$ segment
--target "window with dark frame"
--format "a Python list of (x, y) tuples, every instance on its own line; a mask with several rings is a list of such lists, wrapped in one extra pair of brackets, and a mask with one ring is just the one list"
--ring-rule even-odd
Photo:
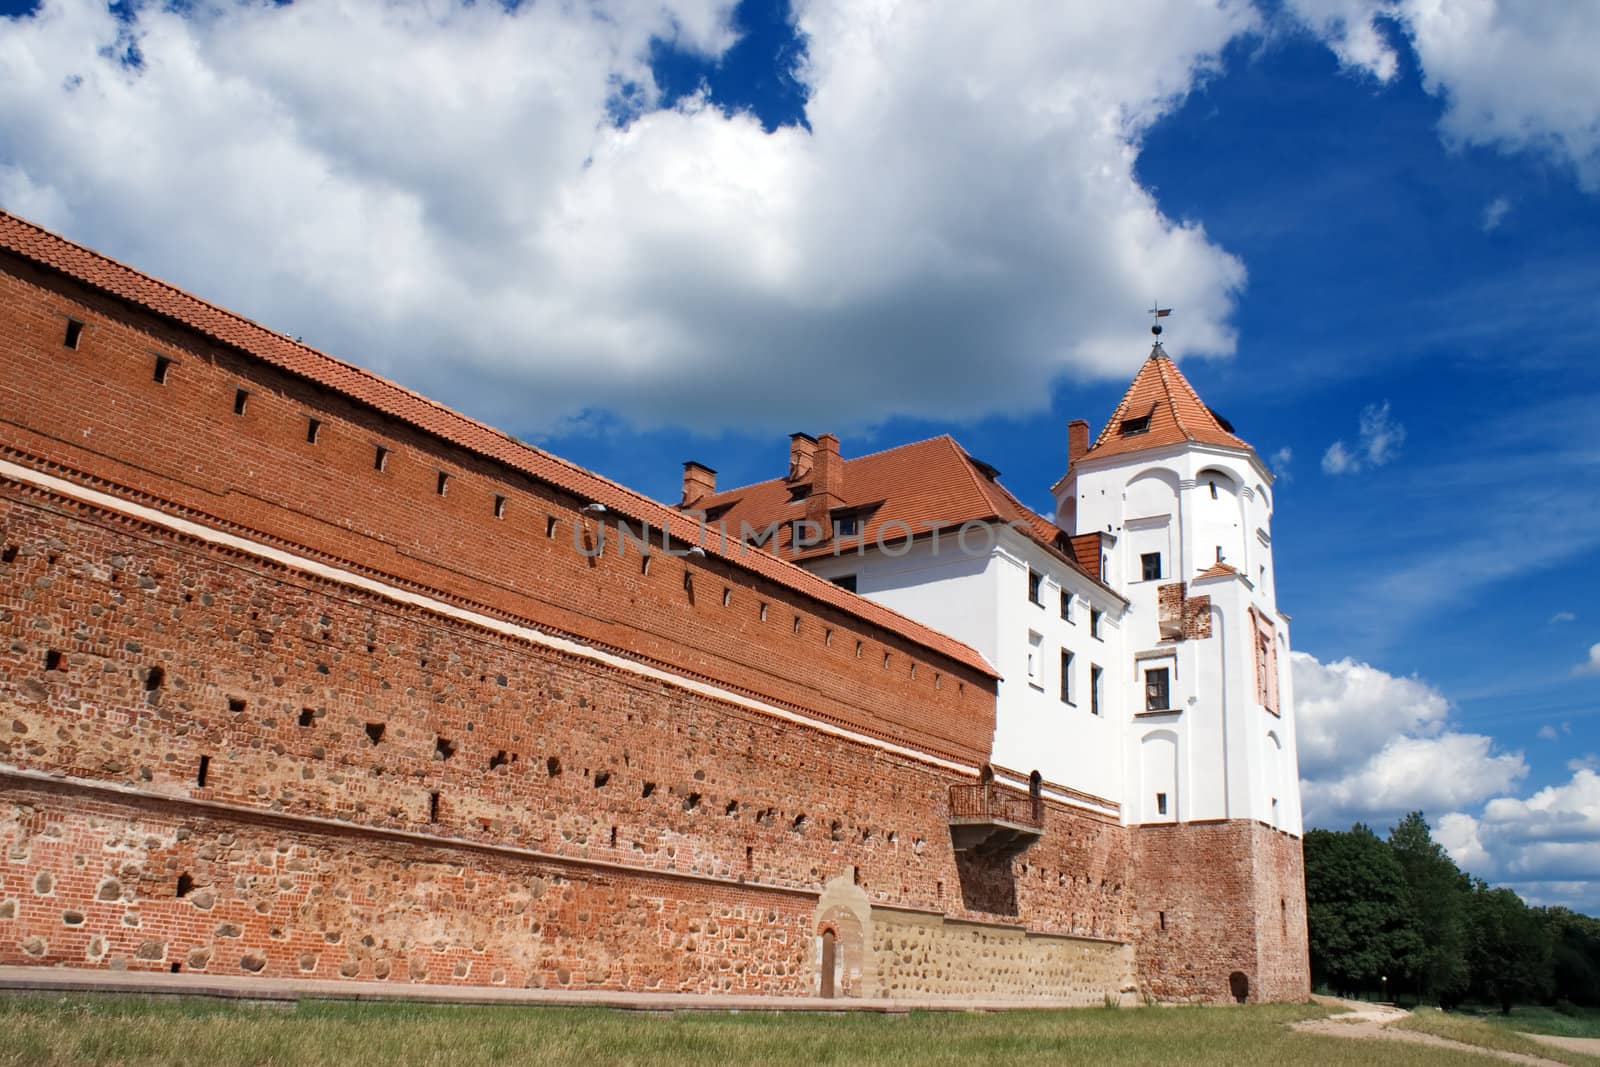
[(315, 418), (307, 418), (307, 424), (306, 439), (307, 443), (314, 444), (318, 443), (321, 427), (321, 421)]
[(1145, 673), (1146, 711), (1162, 711), (1170, 709), (1170, 671), (1168, 667), (1146, 669)]
[(1044, 575), (1030, 568), (1028, 572), (1028, 597), (1031, 603), (1042, 606), (1041, 592)]
[(860, 517), (855, 514), (846, 514), (834, 519), (835, 536), (853, 536), (860, 532)]
[(68, 318), (66, 324), (63, 343), (66, 348), (74, 350), (78, 349), (81, 339), (84, 324), (80, 321)]
[(1157, 792), (1156, 797), (1157, 814), (1165, 816), (1168, 812), (1168, 798), (1166, 793), (1162, 792)]
[(1091, 636), (1097, 639), (1101, 637), (1101, 631), (1100, 624), (1103, 613), (1097, 609), (1091, 609), (1090, 614), (1090, 628)]
[(1072, 594), (1068, 591), (1064, 589), (1060, 591), (1060, 617), (1065, 621), (1072, 622), (1071, 611), (1072, 599)]
[(1096, 665), (1091, 665), (1091, 713), (1097, 716), (1102, 715), (1102, 688), (1103, 672), (1102, 668)]
[(1074, 703), (1071, 684), (1074, 654), (1063, 648), (1060, 652), (1060, 676), (1059, 685), (1061, 702), (1069, 705)]
[(851, 592), (857, 592), (857, 575), (853, 573), (851, 574), (841, 575), (831, 579), (832, 583), (841, 588)]
[(1145, 553), (1141, 555), (1142, 580), (1147, 581), (1159, 580), (1162, 576), (1161, 555), (1158, 551), (1153, 553)]

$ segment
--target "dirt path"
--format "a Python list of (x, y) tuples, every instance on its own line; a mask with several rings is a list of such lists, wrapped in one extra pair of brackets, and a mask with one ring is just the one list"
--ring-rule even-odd
[[(1540, 1067), (1564, 1067), (1559, 1062), (1538, 1057), (1474, 1046), (1414, 1031), (1392, 1029), (1392, 1024), (1409, 1016), (1408, 1012), (1388, 1006), (1319, 996), (1312, 998), (1319, 1003), (1347, 1009), (1343, 1014), (1292, 1024), (1295, 1030), (1318, 1035), (1371, 1040), (1395, 1041), (1496, 1058), (1509, 1062)], [(1585, 1039), (1538, 1038), (1557, 1042)], [(1586, 1047), (1575, 1051), (1589, 1051)]]
[(1564, 1050), (1596, 1056), (1600, 1056), (1600, 1038), (1581, 1038), (1529, 1033), (1520, 1033), (1520, 1035), (1534, 1041)]

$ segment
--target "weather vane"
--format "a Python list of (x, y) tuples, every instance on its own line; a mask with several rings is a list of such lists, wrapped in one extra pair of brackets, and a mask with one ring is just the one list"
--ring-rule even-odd
[(1172, 308), (1161, 308), (1158, 301), (1154, 301), (1152, 308), (1148, 311), (1153, 317), (1152, 333), (1157, 339), (1156, 344), (1160, 344), (1159, 338), (1163, 332), (1163, 328), (1159, 320), (1170, 315)]

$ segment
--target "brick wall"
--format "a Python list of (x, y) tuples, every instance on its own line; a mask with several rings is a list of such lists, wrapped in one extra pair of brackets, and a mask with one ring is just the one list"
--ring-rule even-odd
[(1223, 1002), (1237, 997), (1234, 975), (1244, 977), (1246, 995), (1251, 1001), (1305, 999), (1310, 993), (1300, 841), (1248, 819), (1217, 822), (1149, 825), (1132, 829), (1139, 932), (1136, 960), (1140, 988), (1163, 1000)]
[[(393, 865), (409, 846), (430, 855), (479, 850), (443, 863), (474, 871), (481, 855), (506, 872), (605, 863), (619, 902), (652, 893), (659, 873), (701, 878), (673, 906), (702, 924), (717, 916), (725, 889), (802, 893), (807, 915), (824, 880), (852, 864), (870, 900), (1049, 932), (1126, 938), (1132, 899), (1126, 831), (1112, 819), (1049, 804), (1044, 840), (1009, 865), (956, 858), (946, 824), (951, 771), (367, 594), (57, 496), (0, 482), (0, 633), (0, 765), (141, 794), (120, 816), (113, 793), (12, 809), (11, 916), (0, 913), (0, 960), (154, 967), (237, 949), (268, 973), (295, 973), (307, 945), (330, 933), (323, 909), (261, 912), (269, 937), (245, 933), (237, 946), (213, 928), (224, 921), (195, 901), (238, 892), (237, 906), (260, 904), (245, 891), (276, 868), (234, 844), (257, 818), (286, 820), (278, 838), (332, 862), (300, 871), (319, 894), (340, 897), (339, 871), (355, 862), (384, 868), (368, 912), (336, 911), (343, 930), (399, 908), (388, 929), (393, 955), (405, 955), (404, 917), (438, 879)], [(483, 981), (486, 968), (516, 982), (551, 980), (543, 967), (498, 951), (476, 957), (479, 901), (457, 892), (431, 922), (451, 971), (426, 970), (427, 980)], [(570, 973), (615, 975), (616, 948), (565, 926), (550, 953)], [(125, 870), (117, 907), (161, 917), (161, 938), (128, 933), (95, 907), (102, 880)], [(711, 990), (707, 973), (650, 965), (632, 981)], [(361, 830), (422, 835), (417, 843), (360, 838)], [(162, 831), (146, 833), (150, 805), (163, 797)], [(40, 873), (60, 880), (42, 895), (30, 888)], [(748, 969), (735, 942), (721, 963)], [(166, 946), (160, 961), (138, 956), (154, 940)], [(792, 957), (762, 957), (762, 966), (792, 968)], [(230, 855), (244, 873), (215, 866), (216, 855)], [(460, 959), (481, 961), (465, 977), (454, 974)], [(95, 934), (105, 951), (86, 954)]]
[[(587, 502), (438, 440), (306, 382), (0, 252), (0, 455), (233, 528), (316, 558), (335, 560), (408, 586), (627, 653), (838, 723), (975, 765), (986, 759), (993, 732), (993, 680), (960, 663), (725, 561), (655, 556), (646, 574), (636, 547), (611, 538), (595, 560), (579, 551), (601, 521), (580, 511)], [(62, 344), (68, 316), (86, 322), (76, 351)], [(163, 383), (155, 380), (158, 360), (166, 360)]]

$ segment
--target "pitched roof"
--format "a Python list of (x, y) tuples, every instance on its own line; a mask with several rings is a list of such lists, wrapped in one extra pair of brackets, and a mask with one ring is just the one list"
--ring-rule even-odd
[(1236, 576), (1240, 574), (1238, 569), (1224, 562), (1218, 561), (1196, 576), (1196, 580)]
[(1189, 441), (1247, 450), (1251, 447), (1233, 433), (1230, 426), (1206, 406), (1173, 361), (1156, 345), (1084, 458), (1120, 455)]
[[(346, 363), (0, 210), (0, 248), (188, 328), (281, 370), (310, 381), (430, 435), (634, 519), (665, 530), (684, 543), (700, 543), (698, 524), (671, 508), (354, 365)], [(994, 678), (995, 672), (977, 650), (872, 601), (848, 592), (787, 561), (761, 552), (738, 553), (707, 539), (705, 552), (723, 557), (732, 565), (757, 574)]]
[[(855, 513), (860, 518), (859, 541), (870, 545), (882, 540), (889, 545), (905, 539), (908, 528), (919, 537), (931, 529), (954, 531), (969, 521), (1021, 522), (1036, 542), (1093, 580), (1075, 558), (1069, 536), (1051, 521), (1027, 508), (999, 483), (993, 469), (971, 456), (948, 434), (841, 461), (842, 503), (833, 513)], [(804, 484), (780, 478), (722, 491), (694, 502), (693, 511), (706, 510), (710, 521), (722, 520), (731, 537), (738, 537), (746, 522), (755, 531), (781, 521), (776, 546), (785, 558), (805, 560), (830, 556), (836, 547), (832, 540), (793, 551), (793, 520), (805, 519)], [(853, 551), (858, 536), (840, 537), (840, 551)]]

